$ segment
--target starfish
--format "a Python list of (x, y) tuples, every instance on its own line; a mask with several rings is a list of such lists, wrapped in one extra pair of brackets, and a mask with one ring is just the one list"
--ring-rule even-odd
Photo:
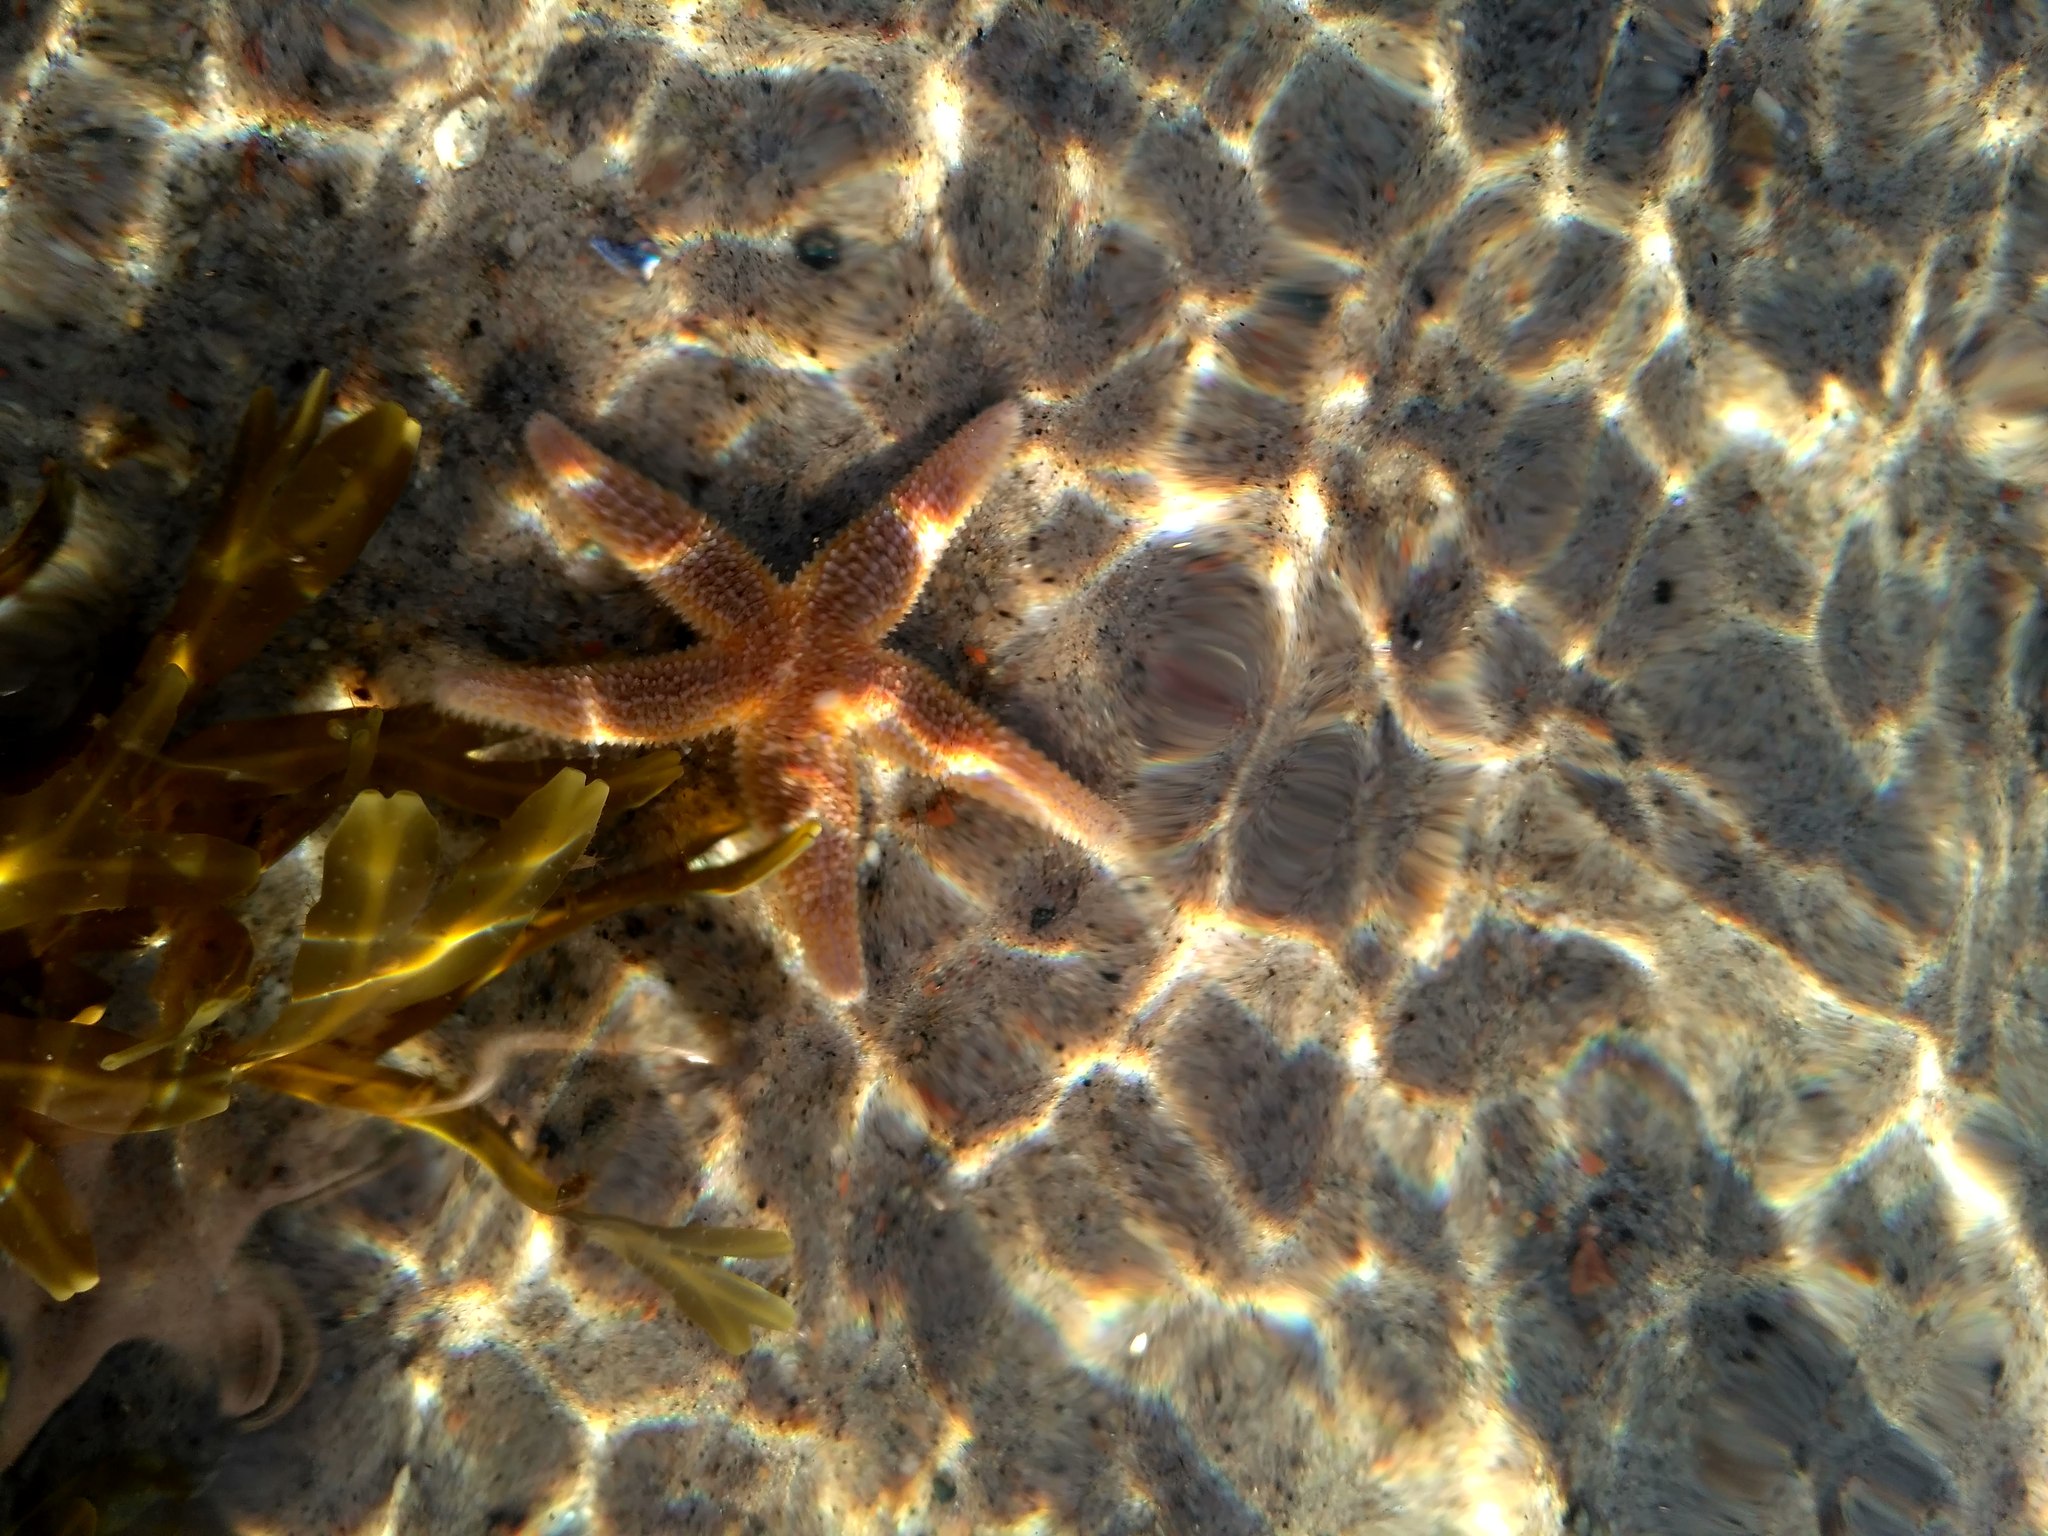
[(1099, 854), (1118, 845), (1122, 826), (1115, 810), (926, 669), (879, 643), (908, 615), (940, 557), (1013, 451), (1021, 420), (1016, 402), (1004, 402), (974, 418), (872, 510), (834, 539), (788, 584), (781, 583), (737, 538), (676, 496), (597, 451), (549, 414), (536, 415), (525, 430), (526, 447), (559, 505), (698, 634), (701, 642), (683, 652), (558, 666), (469, 665), (438, 676), (436, 702), (448, 712), (582, 743), (669, 744), (731, 730), (746, 809), (759, 825), (784, 828), (814, 819), (821, 835), (776, 881), (779, 910), (821, 989), (839, 1001), (860, 997), (865, 985), (857, 906), (857, 873), (865, 841), (857, 747), (1034, 821)]

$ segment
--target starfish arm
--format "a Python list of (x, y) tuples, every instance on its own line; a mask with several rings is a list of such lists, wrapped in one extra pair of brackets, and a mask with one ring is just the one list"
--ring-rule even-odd
[(556, 499), (595, 541), (634, 572), (669, 607), (706, 636), (723, 637), (763, 624), (776, 609), (777, 583), (763, 565), (739, 541), (680, 498), (598, 451), (552, 416), (542, 412), (530, 419), (525, 434), (528, 451)]
[(1122, 845), (1124, 830), (1121, 815), (1023, 740), (917, 664), (889, 653), (879, 653), (873, 687), (894, 703), (889, 715), (870, 728), (871, 739), (895, 760), (938, 777), (981, 800), (1047, 827), (1098, 854), (1110, 853)]
[(1016, 401), (1006, 401), (975, 417), (897, 487), (887, 503), (851, 525), (816, 558), (799, 579), (802, 600), (817, 619), (873, 641), (888, 633), (911, 610), (943, 551), (1013, 452), (1021, 418)]
[(762, 825), (782, 827), (815, 818), (822, 830), (813, 844), (778, 876), (772, 889), (780, 918), (802, 947), (807, 967), (823, 991), (839, 1002), (859, 997), (865, 986), (858, 918), (858, 869), (863, 843), (857, 762), (845, 738), (801, 723), (769, 717), (738, 733), (738, 767), (742, 790), (751, 813)]
[(681, 653), (549, 667), (484, 664), (452, 667), (435, 678), (435, 703), (446, 712), (491, 724), (521, 728), (565, 740), (586, 743), (661, 744), (703, 737), (738, 722), (758, 694), (761, 679), (716, 646), (702, 646)]
[(842, 827), (827, 827), (805, 852), (778, 877), (777, 904), (783, 922), (800, 943), (807, 968), (823, 992), (836, 1001), (853, 1001), (864, 992), (865, 980), (858, 913), (859, 865), (863, 839), (855, 832)]

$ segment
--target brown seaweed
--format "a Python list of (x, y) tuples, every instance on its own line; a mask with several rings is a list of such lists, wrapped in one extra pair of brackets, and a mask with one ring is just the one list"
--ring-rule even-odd
[[(330, 841), (321, 896), (309, 917), (293, 979), (294, 1000), (272, 1028), (238, 1050), (238, 1070), (277, 1092), (398, 1121), (447, 1141), (485, 1166), (511, 1194), (538, 1212), (571, 1220), (654, 1279), (724, 1348), (745, 1351), (752, 1326), (791, 1327), (794, 1315), (782, 1299), (715, 1265), (716, 1257), (769, 1256), (790, 1251), (786, 1234), (701, 1227), (654, 1228), (619, 1217), (576, 1211), (570, 1198), (529, 1163), (493, 1119), (429, 1079), (326, 1043), (377, 1026), (399, 1005), (465, 994), (497, 972), (522, 932), (528, 932), (593, 834), (607, 789), (566, 768), (527, 801), (435, 894), (432, 889), (438, 838), (433, 820), (416, 797), (362, 794)], [(755, 880), (795, 855), (816, 831), (808, 827), (793, 850), (787, 837), (753, 862)], [(609, 906), (551, 908), (585, 921)], [(692, 877), (707, 885), (733, 878), (726, 869)], [(541, 941), (572, 931), (580, 922), (564, 918)]]
[[(0, 1017), (0, 1110), (18, 1115), (25, 1113), (76, 1131), (110, 1136), (168, 1128), (220, 1113), (227, 1107), (230, 1076), (227, 1066), (198, 1058), (183, 1061), (157, 1052), (137, 1057), (118, 1048), (129, 1043), (125, 1035), (63, 1021)], [(127, 1059), (120, 1065), (109, 1068), (110, 1051)]]
[(0, 1123), (0, 1177), (7, 1195), (0, 1203), (0, 1245), (54, 1300), (61, 1302), (97, 1284), (98, 1271), (90, 1236), (50, 1151), (18, 1124)]
[(620, 1216), (575, 1209), (574, 1196), (533, 1167), (496, 1122), (474, 1106), (443, 1110), (435, 1107), (447, 1094), (428, 1079), (395, 1068), (362, 1063), (332, 1048), (313, 1047), (299, 1056), (256, 1066), (250, 1076), (270, 1088), (314, 1102), (374, 1114), (425, 1131), (462, 1151), (490, 1171), (505, 1190), (538, 1213), (571, 1222), (668, 1291), (679, 1309), (727, 1351), (741, 1353), (750, 1347), (752, 1326), (781, 1329), (794, 1326), (795, 1314), (785, 1300), (718, 1264), (720, 1258), (774, 1258), (793, 1251), (789, 1237), (781, 1231), (701, 1225), (658, 1227)]
[(55, 916), (96, 910), (217, 904), (248, 893), (262, 867), (255, 851), (204, 834), (153, 830), (136, 826), (126, 814), (136, 782), (169, 729), (188, 687), (184, 673), (167, 665), (131, 696), (75, 759), (30, 791), (0, 802), (0, 928), (16, 927)]
[[(387, 1049), (423, 1033), (532, 951), (625, 906), (744, 889), (799, 854), (816, 831), (804, 826), (725, 866), (696, 868), (698, 855), (746, 826), (731, 784), (666, 750), (610, 761), (492, 758), (489, 732), (424, 709), (347, 710), (211, 725), (167, 746), (192, 698), (242, 664), (348, 568), (404, 489), (420, 430), (398, 406), (378, 405), (322, 436), (328, 377), (322, 373), (286, 419), (262, 390), (245, 416), (222, 505), (126, 699), (73, 750), (0, 804), (0, 1248), (59, 1301), (98, 1282), (91, 1239), (50, 1152), (71, 1139), (161, 1130), (222, 1112), (241, 1087), (257, 1088), (418, 1128), (466, 1152), (532, 1209), (574, 1223), (658, 1282), (723, 1348), (745, 1350), (752, 1326), (789, 1327), (788, 1304), (716, 1262), (789, 1252), (786, 1234), (706, 1227), (659, 1228), (587, 1211), (527, 1160), (493, 1119), (453, 1086), (380, 1060)], [(239, 1017), (257, 971), (255, 947), (233, 907), (268, 867), (347, 807), (325, 847), (321, 896), (307, 919), (284, 1010), (253, 1032)], [(563, 886), (600, 826), (659, 801), (663, 855), (648, 866), (565, 893)], [(70, 485), (53, 476), (35, 518), (0, 554), (0, 595), (30, 579), (64, 537)], [(88, 960), (153, 952), (154, 1026), (133, 1034), (104, 1022), (111, 991)], [(427, 798), (501, 823), (474, 853), (437, 881), (439, 831)]]
[(525, 801), (492, 837), (452, 872), (437, 895), (431, 886), (438, 855), (438, 828), (420, 797), (407, 791), (391, 797), (365, 790), (330, 839), (321, 896), (307, 919), (291, 979), (292, 1001), (273, 1025), (240, 1053), (247, 1060), (271, 1059), (322, 1042), (368, 1016), (381, 1018), (402, 1008), (462, 988), (495, 964), (556, 891), (594, 833), (608, 787), (566, 767)]
[[(480, 816), (502, 820), (566, 764), (596, 775), (597, 759), (496, 760), (475, 755), (495, 740), (488, 730), (419, 705), (385, 711), (348, 709), (219, 724), (193, 734), (164, 754), (151, 791), (166, 806), (216, 804), (232, 799), (235, 786), (262, 796), (303, 793), (345, 772), (352, 733), (365, 715), (379, 717), (378, 737), (361, 786), (392, 793), (408, 790)], [(675, 783), (683, 772), (679, 753), (665, 749), (603, 764), (602, 774), (613, 789), (606, 811), (607, 821), (647, 803)]]
[(734, 895), (769, 878), (801, 854), (819, 834), (818, 824), (807, 821), (765, 847), (727, 863), (700, 869), (680, 860), (670, 860), (590, 885), (540, 910), (505, 949), (497, 961), (463, 987), (403, 1009), (363, 1042), (372, 1053), (387, 1051), (424, 1033), (500, 974), (539, 949), (583, 927), (637, 906), (673, 903), (690, 894)]
[(203, 689), (250, 660), (283, 623), (318, 596), (353, 563), (409, 481), (419, 442), (420, 425), (395, 403), (379, 403), (326, 435), (315, 438), (328, 404), (329, 375), (319, 372), (287, 422), (279, 423), (273, 393), (259, 389), (245, 415), (231, 468), (224, 510), (201, 541), (186, 582), (149, 653), (157, 665), (174, 665)]

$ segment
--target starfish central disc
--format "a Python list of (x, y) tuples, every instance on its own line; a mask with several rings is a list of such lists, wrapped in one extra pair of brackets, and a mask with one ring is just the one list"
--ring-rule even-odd
[(1015, 402), (1004, 402), (976, 417), (909, 476), (886, 501), (834, 538), (789, 584), (780, 583), (740, 541), (678, 497), (597, 451), (550, 415), (536, 415), (526, 428), (526, 446), (559, 506), (703, 638), (680, 653), (558, 666), (473, 665), (450, 669), (437, 678), (437, 703), (452, 713), (586, 743), (668, 744), (731, 730), (748, 811), (764, 827), (782, 828), (815, 819), (822, 834), (776, 881), (780, 909), (821, 989), (845, 1001), (865, 990), (857, 907), (857, 866), (864, 842), (857, 747), (950, 784), (1102, 853), (1119, 843), (1122, 826), (1115, 810), (924, 668), (880, 644), (911, 610), (942, 553), (1013, 452), (1021, 420)]

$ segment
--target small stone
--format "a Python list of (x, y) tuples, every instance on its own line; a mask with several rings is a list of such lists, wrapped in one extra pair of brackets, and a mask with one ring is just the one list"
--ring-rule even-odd
[(435, 127), (432, 137), (433, 148), (441, 164), (452, 171), (462, 169), (474, 163), (482, 154), (487, 136), (486, 105), (481, 99), (473, 98), (447, 113)]
[(589, 146), (570, 161), (566, 169), (567, 178), (571, 186), (581, 192), (592, 191), (611, 174), (610, 148), (604, 142), (598, 142)]

